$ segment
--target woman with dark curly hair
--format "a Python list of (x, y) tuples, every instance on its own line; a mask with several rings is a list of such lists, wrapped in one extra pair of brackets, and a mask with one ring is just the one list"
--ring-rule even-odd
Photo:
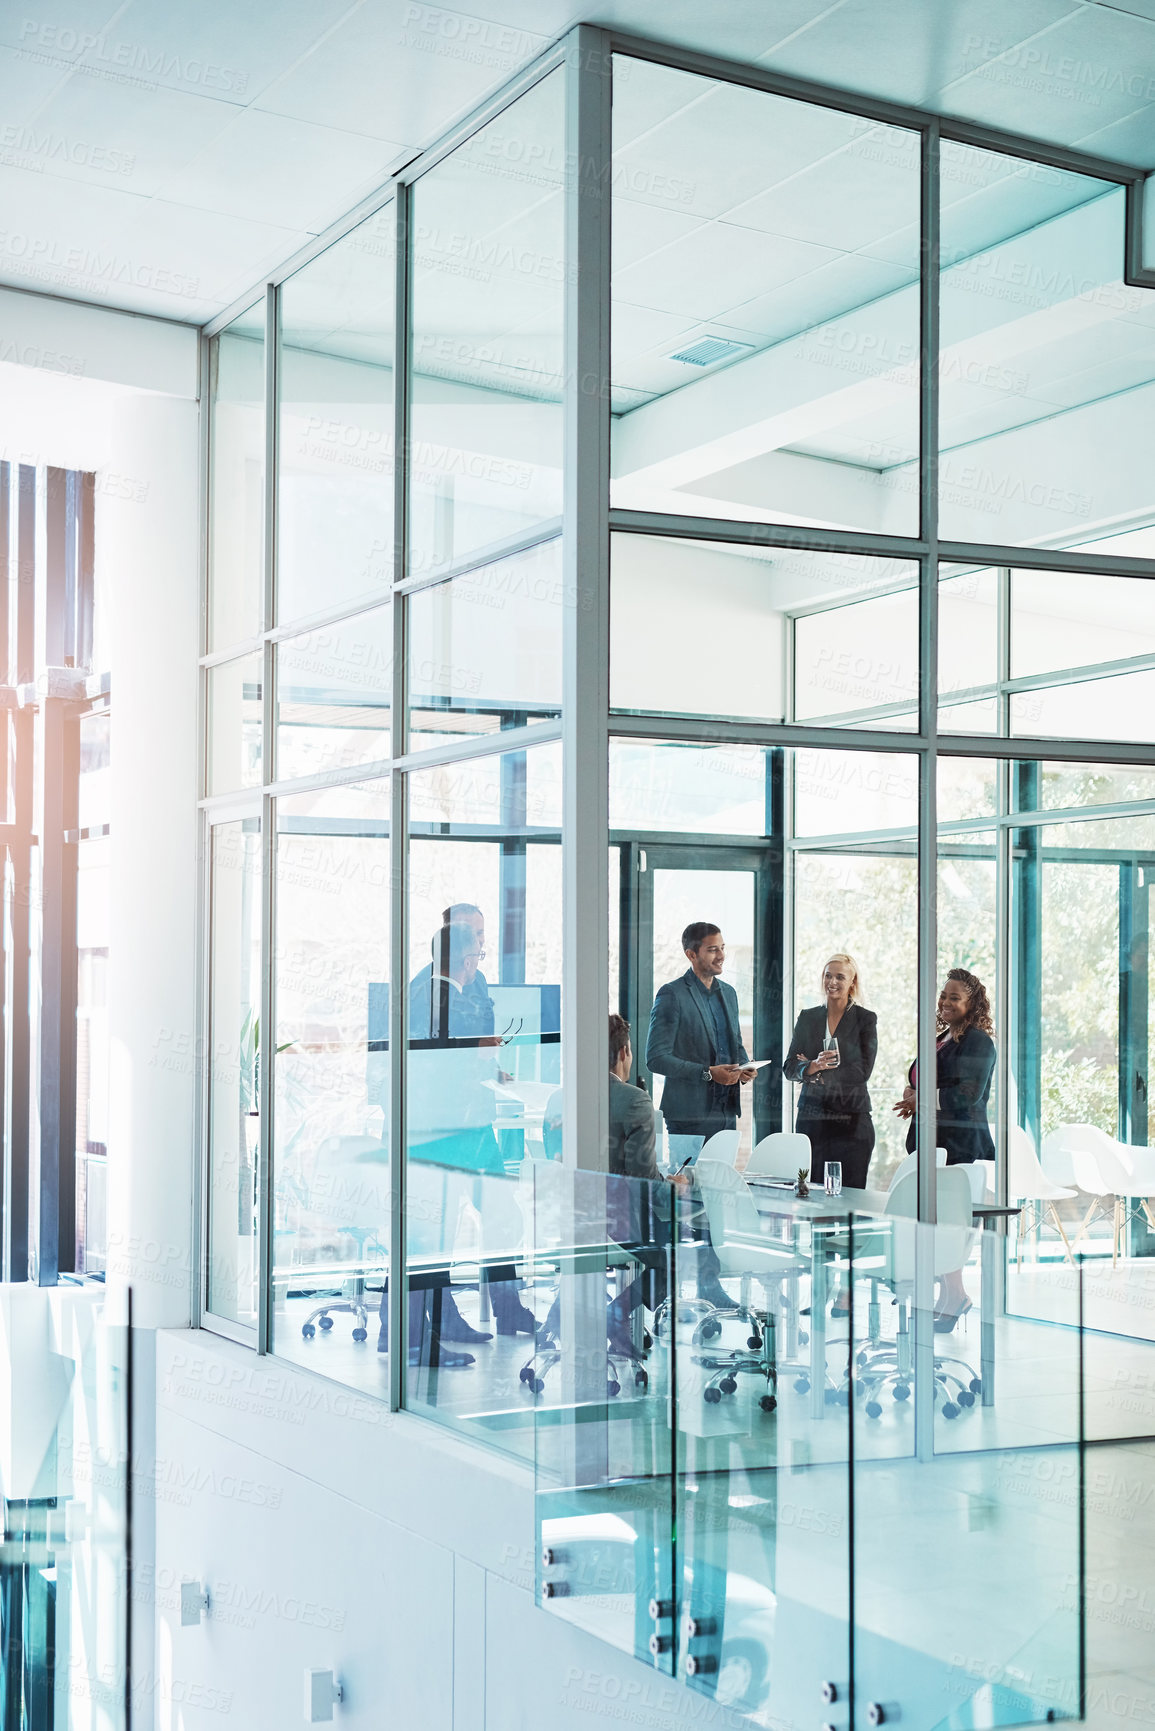
[[(976, 976), (963, 968), (950, 969), (937, 1002), (937, 1146), (946, 1149), (948, 1166), (996, 1158), (986, 1112), (995, 1068), (994, 1030), (987, 990)], [(958, 1317), (971, 1307), (959, 1272), (942, 1276), (934, 1323), (939, 1332), (952, 1329)], [(916, 1144), (916, 1066), (912, 1065), (902, 1099), (893, 1108), (900, 1117), (911, 1120), (905, 1145), (912, 1152)]]

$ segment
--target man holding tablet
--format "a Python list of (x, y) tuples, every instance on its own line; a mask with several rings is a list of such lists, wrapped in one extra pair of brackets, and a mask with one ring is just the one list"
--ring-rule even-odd
[(740, 1089), (756, 1074), (742, 1042), (736, 992), (721, 976), (725, 963), (724, 938), (718, 926), (699, 920), (687, 926), (682, 935), (682, 946), (690, 965), (682, 977), (659, 988), (651, 1013), (646, 1051), (647, 1067), (665, 1078), (661, 1106), (666, 1128), (671, 1167), (694, 1161), (704, 1142), (718, 1131), (734, 1128), (741, 1110)]

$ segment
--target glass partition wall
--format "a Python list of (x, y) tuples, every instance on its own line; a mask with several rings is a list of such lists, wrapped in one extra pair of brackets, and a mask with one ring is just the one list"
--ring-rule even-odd
[[(898, 1211), (924, 1226), (907, 1306), (880, 1299), (905, 1251), (849, 1260), (822, 1297), (809, 1227), (772, 1230), (807, 1295), (774, 1311), (790, 1400), (843, 1403), (844, 1450), (933, 1464), (985, 1507), (1008, 1489), (954, 1456), (997, 1449), (1080, 1448), (1076, 1382), (1091, 1436), (1155, 1435), (1149, 1283), (1155, 1228), (1147, 1095), (1153, 985), (1148, 890), (1155, 859), (1155, 483), (1144, 435), (1155, 378), (1155, 294), (1131, 282), (1141, 176), (1127, 167), (937, 119), (582, 26), (383, 192), (379, 209), (269, 282), (263, 302), (211, 331), (204, 812), (205, 1324), (537, 1463), (544, 1511), (617, 1558), (607, 1628), (674, 1676), (701, 1676), (663, 1610), (730, 1565), (720, 1528), (835, 1505), (738, 1479), (764, 1465), (802, 1475), (816, 1443), (776, 1404), (741, 1459), (665, 1404), (683, 1325), (742, 1299), (744, 1270), (719, 1258), (696, 1161), (725, 1162), (745, 1194), (838, 1159), (856, 1219)], [(809, 1344), (816, 1332), (926, 1374), (836, 1379)], [(659, 1184), (682, 1168), (676, 1209), (635, 1218), (609, 1180)], [(944, 1332), (973, 1373), (950, 1401), (929, 1366)], [(1001, 1650), (1007, 1689), (1038, 1705), (1029, 1661)], [(763, 1616), (774, 1572), (751, 1542), (748, 1573)], [(661, 1551), (667, 1510), (703, 1560)], [(728, 1703), (760, 1694), (731, 1651)], [(556, 1559), (539, 1581), (543, 1602), (568, 1597)], [(918, 1643), (876, 1616), (877, 1640)]]

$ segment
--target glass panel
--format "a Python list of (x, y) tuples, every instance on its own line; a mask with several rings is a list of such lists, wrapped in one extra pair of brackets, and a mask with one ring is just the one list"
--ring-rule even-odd
[[(546, 1319), (548, 1332), (529, 1364), (523, 1394), (534, 1420), (539, 1604), (567, 1622), (672, 1677), (677, 1629), (674, 1549), (674, 1440), (669, 1420), (672, 1389), (669, 1351), (647, 1354), (646, 1307), (654, 1311), (677, 1286), (677, 1236), (669, 1186), (660, 1181), (567, 1168), (556, 1160), (532, 1166), (532, 1263), (555, 1295)], [(608, 1077), (613, 1113), (619, 1089), (637, 1150), (653, 1152), (652, 1113), (645, 1098)]]
[(413, 235), (410, 574), (433, 573), (561, 513), (564, 257), (563, 187), (565, 156), (562, 72), (554, 71), (417, 181), (413, 196)]
[[(794, 711), (796, 720), (828, 720), (844, 726), (852, 721), (882, 720), (897, 729), (917, 728), (919, 650), (918, 645), (918, 567), (874, 559), (861, 574), (856, 571), (857, 562), (844, 557), (826, 579), (840, 588), (840, 598), (796, 619), (794, 627)], [(895, 592), (855, 599), (875, 587), (886, 587)]]
[(97, 827), (109, 823), (110, 811), (111, 716), (109, 710), (98, 710), (79, 718), (80, 750), (78, 804), (78, 826), (82, 829)]
[(942, 145), (940, 532), (951, 539), (1004, 544), (1082, 545), (1099, 526), (1150, 515), (1153, 501), (1143, 446), (1149, 393), (1155, 377), (1155, 294), (1124, 284), (1124, 187), (948, 142)]
[(108, 1251), (106, 1163), (109, 1141), (110, 1048), (109, 1044), (108, 989), (110, 923), (110, 839), (104, 836), (79, 842), (77, 849), (77, 902), (76, 925), (77, 961), (76, 1079), (77, 1233), (78, 1270), (90, 1274), (105, 1271)]
[(853, 835), (855, 831), (911, 830), (911, 843), (917, 819), (918, 784), (916, 759), (884, 753), (815, 750), (796, 751), (794, 758), (794, 827), (797, 837)]
[(610, 740), (610, 827), (615, 831), (640, 833), (657, 832), (696, 834), (702, 831), (731, 836), (761, 836), (765, 832), (770, 791), (767, 754), (759, 747), (636, 743), (632, 741)]
[(104, 1294), (88, 1289), (81, 1301), (55, 1303), (51, 1329), (22, 1326), (5, 1358), (0, 1401), (7, 1418), (0, 1495), (4, 1535), (4, 1682), (6, 1724), (17, 1731), (127, 1731), (130, 1721), (129, 1617), (124, 1583), (129, 1565), (130, 1413), (134, 1390), (132, 1342), (127, 1324), (127, 1292), (119, 1288)]
[(208, 697), (208, 735), (206, 759), (206, 792), (210, 795), (260, 785), (262, 778), (262, 652), (258, 652), (210, 667), (207, 675)]
[(281, 781), (381, 761), (390, 756), (390, 712), (392, 669), (392, 607), (387, 605), (334, 625), (318, 628), (276, 643), (277, 777)]
[(563, 596), (560, 539), (554, 539), (515, 557), (482, 566), (452, 580), (416, 592), (408, 598), (409, 687), (411, 702), (411, 749), (441, 743), (443, 734), (479, 735), (561, 714)]
[(1144, 742), (1152, 739), (1152, 717), (1155, 712), (1155, 670), (1015, 693), (1010, 698), (1011, 734)]
[[(996, 1301), (1000, 1235), (976, 1229), (970, 1167), (955, 1164), (939, 1171), (938, 1226), (915, 1224), (916, 1174), (892, 1184), (881, 1217), (855, 1219), (851, 1334), (854, 1344), (855, 1692), (872, 1721), (875, 1702), (891, 1720), (922, 1726), (1034, 1725), (1082, 1717), (1082, 1350), (1077, 1269), (1052, 1327), (1002, 1315)], [(967, 1583), (965, 1616), (958, 1617), (957, 1579)]]
[[(990, 569), (963, 569), (943, 565), (940, 569), (938, 596), (939, 614), (939, 673), (940, 727), (962, 726), (966, 731), (989, 730), (978, 727), (975, 707), (966, 701), (980, 691), (994, 692), (999, 678), (998, 638), (999, 573)], [(993, 726), (996, 712), (991, 704), (991, 717)]]
[(409, 966), (407, 1088), (408, 1405), (530, 1458), (533, 1434), (516, 1371), (525, 1365), (554, 1294), (526, 1265), (532, 1165), (556, 1152), (555, 1126), (560, 1122), (560, 975), (561, 947), (560, 869), (553, 861), (560, 836), (525, 821), (530, 762), (547, 746), (414, 773), (409, 778)]
[(1139, 578), (1018, 570), (1011, 574), (1011, 671), (1013, 678), (1118, 661), (1141, 655), (1155, 655), (1155, 582)]
[(392, 574), (394, 216), (387, 205), (283, 283), (280, 296), (279, 431), (277, 618), (280, 623), (387, 593)]
[(208, 1311), (231, 1321), (255, 1327), (257, 1312), (256, 1183), (260, 1136), (258, 1069), (260, 1049), (260, 911), (262, 868), (259, 819), (254, 818), (219, 824), (211, 832), (210, 873), (210, 955), (208, 1201)]
[(208, 650), (222, 649), (256, 635), (263, 627), (263, 573), (265, 434), (265, 372), (264, 303), (262, 299), (212, 340)]
[(919, 165), (918, 135), (822, 107), (618, 56), (613, 113), (613, 505), (622, 507), (912, 533), (917, 532)]
[(281, 798), (277, 803), (274, 1146), (273, 1343), (277, 1352), (371, 1395), (388, 1398), (385, 1351), (389, 1223), (389, 782), (384, 780), (329, 792)]

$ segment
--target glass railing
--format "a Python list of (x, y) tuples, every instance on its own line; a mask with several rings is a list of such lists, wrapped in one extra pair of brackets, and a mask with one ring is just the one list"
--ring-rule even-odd
[(796, 1199), (791, 1190), (703, 1161), (684, 1190), (543, 1165), (535, 1174), (535, 1263), (539, 1282), (549, 1269), (557, 1291), (526, 1393), (535, 1402), (540, 1604), (708, 1699), (736, 1725), (852, 1728), (900, 1721), (907, 1731), (966, 1731), (1079, 1717), (1082, 1694), (1082, 1342), (1078, 1270), (1059, 1326), (1006, 1314), (1001, 1214), (976, 1208), (967, 1175), (942, 1177), (938, 1226), (913, 1221), (913, 1188), (886, 1196)]
[(127, 1731), (129, 1680), (129, 1420), (132, 1379), (128, 1296), (109, 1289), (0, 1288), (0, 1509), (4, 1518), (0, 1562), (0, 1726), (5, 1731)]

